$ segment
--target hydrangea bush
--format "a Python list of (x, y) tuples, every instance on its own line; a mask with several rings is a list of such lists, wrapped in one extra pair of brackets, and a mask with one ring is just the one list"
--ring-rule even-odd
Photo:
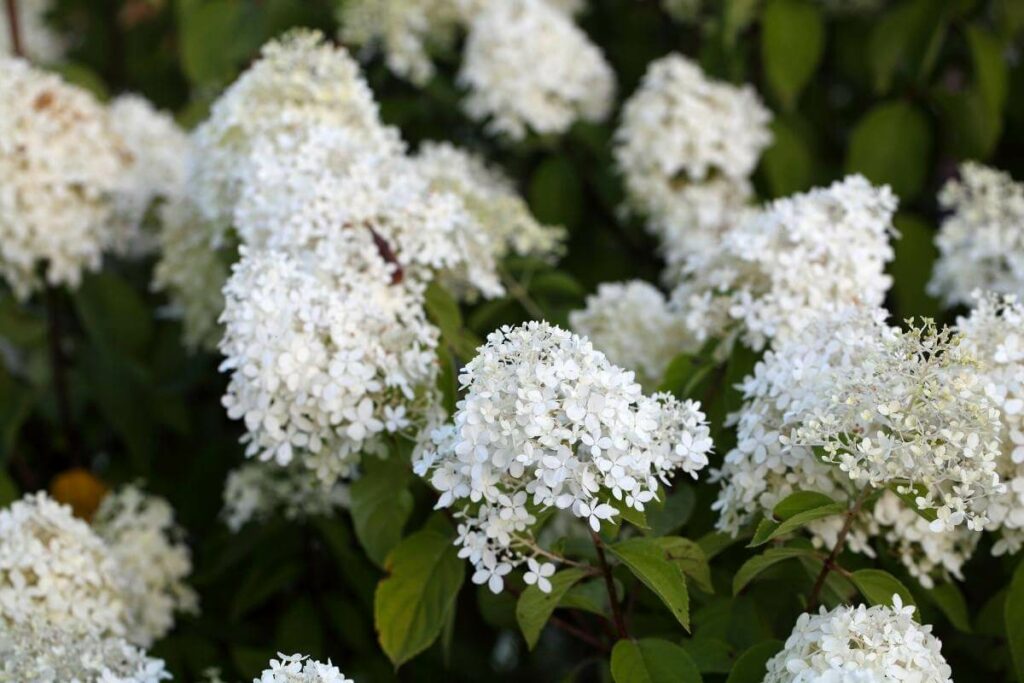
[(1024, 680), (1024, 83), (1024, 8), (1015, 0), (63, 0), (0, 0), (0, 683), (325, 683), (585, 681), (616, 683), (928, 683)]

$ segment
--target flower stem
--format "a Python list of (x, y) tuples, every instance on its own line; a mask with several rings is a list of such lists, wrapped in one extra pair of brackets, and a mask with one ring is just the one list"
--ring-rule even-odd
[(820, 600), (820, 595), (828, 575), (834, 569), (841, 572), (842, 568), (837, 563), (837, 559), (844, 547), (848, 535), (854, 521), (868, 495), (869, 488), (865, 487), (859, 494), (854, 503), (844, 514), (845, 518), (844, 523), (837, 536), (836, 542), (827, 558), (823, 561), (823, 566), (816, 579), (808, 599), (807, 612), (813, 612)]
[(19, 14), (17, 6), (17, 0), (5, 0), (6, 10), (11, 43), (13, 54), (18, 57), (23, 57), (24, 55), (21, 37), (19, 18)]
[(629, 637), (624, 618), (621, 609), (610, 566), (609, 567), (604, 550), (604, 544), (599, 535), (595, 532), (591, 531), (591, 535), (597, 552), (598, 559), (604, 578), (613, 615), (614, 624), (619, 638), (626, 639)]

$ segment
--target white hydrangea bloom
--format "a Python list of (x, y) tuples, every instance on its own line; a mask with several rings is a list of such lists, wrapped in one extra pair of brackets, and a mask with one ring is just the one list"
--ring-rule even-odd
[(680, 470), (693, 476), (706, 465), (712, 445), (704, 416), (694, 401), (680, 402), (668, 394), (645, 396), (631, 373), (612, 365), (589, 341), (546, 323), (532, 322), (515, 328), (505, 327), (491, 334), (479, 354), (462, 371), (459, 381), (465, 391), (452, 423), (436, 431), (414, 468), (441, 493), (437, 507), (458, 506), (460, 557), (468, 558), (476, 567), (473, 580), (500, 593), (506, 575), (515, 567), (526, 563), (541, 589), (552, 572), (533, 536), (534, 510), (554, 507), (587, 521), (594, 531), (619, 512), (610, 503), (616, 500), (639, 511), (656, 496), (659, 486)]
[(364, 145), (400, 152), (401, 145), (396, 132), (381, 125), (376, 103), (356, 64), (344, 49), (331, 46), (318, 31), (297, 30), (265, 45), (258, 60), (228, 88), (212, 106), (210, 116), (195, 131), (196, 153), (192, 155), (189, 189), (205, 220), (222, 229), (230, 225), (241, 182), (253, 144), (274, 132), (285, 146), (289, 141), (287, 133), (297, 133), (311, 126), (335, 126), (360, 132)]
[(452, 49), (463, 15), (456, 0), (351, 0), (343, 3), (339, 12), (340, 40), (354, 45), (378, 47), (383, 52), (387, 66), (392, 72), (418, 85), (425, 85), (435, 75), (435, 67), (431, 58), (432, 48)]
[(162, 660), (151, 657), (137, 647), (118, 637), (67, 631), (39, 623), (26, 623), (0, 628), (0, 680), (23, 683), (155, 683), (172, 678)]
[(523, 138), (528, 131), (543, 135), (564, 133), (576, 120), (601, 121), (607, 116), (612, 106), (615, 88), (614, 73), (601, 52), (575, 24), (570, 16), (543, 0), (509, 0), (487, 3), (470, 23), (459, 80), (470, 91), (463, 103), (466, 111), (473, 119), (487, 120), (487, 129), (515, 140)]
[(166, 293), (170, 302), (166, 314), (182, 320), (184, 341), (189, 348), (215, 349), (222, 335), (218, 319), (224, 308), (223, 287), (229, 276), (230, 250), (216, 248), (212, 231), (206, 228), (196, 205), (186, 193), (158, 206), (160, 228), (157, 234), (159, 258), (154, 267), (152, 288)]
[(111, 551), (85, 522), (74, 517), (70, 508), (54, 501), (43, 493), (27, 495), (0, 511), (0, 627), (44, 622), (62, 630), (101, 635), (123, 635), (125, 611), (120, 570)]
[(885, 264), (894, 257), (889, 238), (894, 231), (891, 223), (897, 200), (888, 187), (872, 187), (865, 178), (855, 174), (828, 187), (774, 201), (722, 235), (717, 245), (704, 254), (694, 253), (682, 267), (683, 280), (672, 294), (672, 303), (680, 312), (689, 331), (701, 342), (709, 338), (739, 334), (746, 345), (759, 350), (771, 339), (779, 341), (802, 334), (809, 320), (818, 314), (854, 304), (880, 306), (892, 279), (884, 272)]
[(114, 239), (112, 198), (120, 185), (129, 155), (113, 129), (107, 111), (91, 94), (19, 59), (0, 57), (0, 183), (0, 274), (22, 299), (43, 285), (38, 275), (39, 265), (45, 265), (45, 279), (49, 284), (76, 287), (84, 269), (97, 269), (103, 253)]
[(1024, 291), (1024, 183), (1015, 182), (1009, 174), (974, 162), (967, 162), (961, 166), (959, 179), (950, 180), (942, 189), (938, 198), (941, 208), (952, 213), (943, 221), (936, 238), (939, 254), (928, 292), (943, 298), (947, 305), (971, 304), (973, 291), (980, 289), (1005, 294), (1018, 294)]
[(170, 201), (180, 196), (184, 189), (189, 138), (169, 114), (157, 110), (144, 98), (134, 95), (121, 95), (108, 105), (112, 127), (122, 140), (130, 156), (130, 166), (126, 170), (123, 183), (116, 197), (115, 228), (117, 232), (117, 246), (122, 252), (137, 255), (148, 252), (155, 247), (153, 237), (143, 231), (144, 218), (157, 200)]
[(191, 553), (183, 538), (183, 530), (176, 524), (172, 507), (165, 499), (145, 493), (136, 486), (129, 485), (107, 495), (103, 500), (92, 523), (93, 529), (106, 543), (123, 577), (123, 594), (126, 605), (125, 619), (128, 639), (146, 648), (173, 629), (175, 613), (194, 613), (198, 611), (198, 596), (186, 581), (192, 571)]
[(299, 654), (291, 655), (285, 655), (278, 653), (278, 659), (272, 659), (269, 664), (269, 668), (264, 670), (258, 678), (254, 679), (253, 683), (354, 683), (351, 679), (347, 678), (339, 669), (330, 663), (324, 664)]
[[(723, 484), (713, 508), (719, 512), (718, 528), (734, 535), (762, 514), (768, 516), (777, 504), (795, 491), (818, 491), (839, 500), (853, 500), (863, 487), (919, 483), (928, 493), (920, 501), (921, 507), (938, 507), (942, 522), (933, 528), (902, 513), (897, 497), (883, 496), (872, 509), (863, 510), (848, 538), (849, 549), (872, 556), (871, 538), (885, 534), (909, 570), (927, 586), (933, 574), (960, 577), (960, 568), (978, 541), (970, 531), (950, 527), (965, 516), (977, 530), (985, 496), (997, 495), (1001, 487), (993, 472), (999, 431), (973, 367), (955, 341), (933, 331), (902, 332), (884, 325), (884, 312), (859, 309), (825, 315), (805, 328), (802, 338), (768, 351), (741, 385), (745, 401), (740, 411), (729, 419), (737, 424), (737, 446), (726, 454), (721, 469), (712, 471), (712, 479)], [(843, 519), (832, 516), (807, 525), (816, 546), (833, 546)], [(823, 455), (839, 462), (833, 466), (815, 454), (815, 447), (823, 447)], [(913, 400), (914, 396), (929, 396), (929, 400)]]
[(232, 419), (243, 419), (248, 430), (246, 455), (287, 465), (296, 456), (328, 483), (347, 476), (360, 453), (380, 451), (388, 434), (411, 434), (439, 418), (435, 355), (439, 332), (425, 320), (422, 285), (413, 278), (395, 279), (395, 266), (383, 259), (370, 229), (339, 229), (330, 240), (321, 240), (301, 254), (245, 249), (225, 288), (226, 304), (222, 319), (226, 329), (220, 348), (226, 359), (220, 368), (233, 373), (223, 403)]
[(291, 520), (323, 515), (328, 516), (348, 507), (349, 495), (347, 486), (340, 482), (325, 488), (314, 472), (297, 463), (284, 467), (272, 462), (255, 461), (244, 464), (229, 472), (225, 485), (223, 517), (229, 529), (236, 532), (248, 523), (279, 515)]
[(645, 384), (656, 384), (673, 358), (681, 352), (696, 350), (680, 319), (669, 307), (665, 296), (654, 286), (644, 281), (635, 280), (622, 283), (602, 283), (595, 294), (588, 296), (584, 310), (570, 312), (569, 320), (573, 331), (587, 338), (616, 365), (635, 371)]
[(693, 22), (698, 18), (703, 4), (702, 0), (661, 0), (662, 7), (667, 14), (677, 21), (682, 22)]
[(738, 87), (708, 78), (697, 64), (678, 54), (672, 54), (650, 63), (638, 90), (626, 101), (615, 137), (614, 158), (623, 177), (627, 195), (633, 207), (648, 216), (651, 228), (660, 239), (671, 261), (674, 254), (699, 250), (732, 224), (752, 194), (748, 179), (771, 137), (768, 125), (772, 116), (751, 86)]
[(1024, 306), (1012, 295), (978, 294), (970, 316), (958, 319), (958, 326), (970, 351), (981, 363), (980, 371), (987, 399), (998, 408), (1001, 420), (1001, 453), (998, 466), (1001, 477), (1007, 484), (1006, 493), (991, 499), (987, 512), (990, 519), (989, 529), (997, 531), (998, 539), (993, 547), (993, 554), (1016, 553), (1024, 544)]
[(452, 193), (461, 199), (467, 211), (474, 217), (485, 233), (487, 247), (490, 253), (487, 257), (499, 261), (510, 254), (553, 260), (561, 251), (566, 234), (564, 228), (540, 224), (531, 213), (527, 204), (516, 191), (511, 180), (503, 173), (478, 156), (445, 142), (426, 142), (419, 148), (415, 161), (418, 172), (426, 178), (434, 191)]
[[(18, 0), (15, 5), (18, 12), (18, 23), (22, 48), (25, 57), (33, 61), (46, 64), (61, 61), (67, 48), (67, 41), (48, 24), (48, 16), (54, 6), (54, 0)], [(13, 54), (14, 48), (6, 11), (0, 11), (0, 57)]]
[(914, 606), (904, 606), (899, 596), (894, 594), (891, 607), (886, 605), (848, 607), (842, 605), (828, 612), (823, 606), (817, 614), (801, 614), (783, 649), (768, 661), (764, 683), (881, 683), (886, 680), (910, 683), (952, 683), (951, 670), (941, 653), (941, 641), (931, 633), (931, 626), (918, 624), (913, 618)]

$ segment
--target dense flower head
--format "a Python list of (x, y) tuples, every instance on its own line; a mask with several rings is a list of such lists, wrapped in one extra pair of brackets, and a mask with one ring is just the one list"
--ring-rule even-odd
[(43, 493), (28, 495), (0, 511), (0, 630), (43, 624), (68, 633), (70, 637), (125, 635), (125, 606), (122, 575), (116, 559), (102, 539), (84, 521), (74, 518), (70, 508), (54, 501)]
[[(18, 25), (20, 33), (21, 45), (24, 56), (34, 62), (46, 64), (57, 62), (62, 58), (68, 46), (66, 40), (48, 24), (47, 15), (53, 10), (54, 0), (18, 0), (14, 5), (18, 13)], [(0, 56), (13, 55), (14, 49), (6, 11), (0, 11)]]
[(339, 669), (330, 663), (324, 664), (299, 654), (291, 655), (278, 654), (278, 659), (272, 659), (269, 665), (253, 683), (353, 683), (352, 679), (347, 678)]
[(587, 297), (585, 309), (571, 312), (569, 319), (574, 332), (589, 339), (613, 364), (635, 371), (644, 384), (657, 384), (671, 360), (680, 353), (692, 349), (692, 344), (680, 319), (670, 308), (664, 294), (651, 284), (639, 279), (622, 283), (602, 283), (595, 294)]
[(339, 481), (328, 487), (323, 486), (315, 472), (298, 463), (283, 467), (273, 462), (250, 461), (229, 472), (225, 484), (223, 517), (228, 528), (236, 532), (251, 521), (258, 521), (278, 516), (291, 520), (320, 516), (332, 516), (349, 505), (348, 487)]
[(771, 115), (751, 86), (738, 87), (708, 78), (696, 63), (674, 53), (650, 63), (639, 88), (624, 105), (621, 122), (616, 132), (614, 154), (631, 203), (650, 218), (652, 228), (663, 240), (667, 251), (687, 248), (689, 240), (701, 241), (704, 232), (716, 233), (729, 226), (736, 212), (752, 194), (747, 180), (772, 137), (768, 128)]
[(287, 465), (297, 456), (327, 483), (348, 475), (361, 452), (381, 450), (388, 436), (412, 432), (438, 418), (435, 351), (439, 332), (424, 318), (423, 285), (412, 278), (394, 280), (394, 265), (384, 260), (371, 230), (355, 227), (338, 230), (331, 240), (322, 240), (304, 252), (295, 254), (245, 248), (225, 288), (226, 304), (222, 319), (226, 329), (220, 348), (225, 358), (221, 368), (232, 372), (224, 403), (230, 417), (244, 420), (247, 430), (247, 455)]
[(980, 289), (1003, 294), (1018, 294), (1024, 290), (1024, 183), (1015, 182), (1008, 173), (972, 162), (961, 165), (959, 178), (949, 180), (939, 194), (938, 200), (941, 208), (949, 212), (936, 237), (939, 254), (929, 289), (931, 293), (942, 297), (948, 305), (971, 304), (974, 290)]
[(22, 683), (155, 683), (172, 678), (162, 660), (148, 656), (145, 652), (119, 637), (69, 631), (41, 623), (21, 623), (0, 628), (0, 680)]
[[(723, 484), (714, 508), (720, 512), (718, 527), (734, 535), (761, 514), (768, 515), (778, 503), (795, 491), (816, 491), (851, 502), (862, 488), (919, 486), (916, 504), (922, 509), (937, 509), (938, 521), (923, 525), (904, 514), (896, 496), (887, 493), (858, 517), (847, 542), (852, 550), (871, 555), (870, 539), (885, 534), (911, 572), (928, 586), (931, 574), (956, 576), (978, 540), (955, 526), (964, 521), (975, 531), (983, 524), (986, 499), (1003, 489), (994, 471), (999, 429), (973, 366), (954, 336), (930, 328), (902, 331), (886, 325), (881, 311), (850, 309), (815, 320), (800, 338), (769, 351), (741, 385), (745, 404), (730, 419), (737, 424), (737, 443), (712, 476)], [(808, 526), (816, 545), (832, 545), (842, 521), (839, 517), (821, 519)]]
[(108, 112), (91, 94), (19, 59), (0, 57), (0, 184), (0, 275), (20, 298), (43, 286), (37, 273), (43, 265), (47, 284), (77, 286), (84, 270), (98, 268), (103, 253), (114, 242), (113, 201), (131, 157), (114, 130)]
[(840, 606), (830, 611), (822, 607), (817, 614), (801, 614), (783, 649), (768, 661), (764, 683), (881, 683), (885, 681), (899, 681), (909, 683), (952, 683), (951, 669), (941, 654), (941, 641), (932, 634), (930, 626), (917, 623), (913, 617), (915, 608), (910, 605), (904, 606), (899, 596), (894, 594), (891, 605), (860, 606)]
[(297, 133), (310, 126), (335, 126), (360, 131), (366, 146), (376, 145), (382, 149), (401, 150), (401, 145), (396, 132), (381, 125), (376, 103), (356, 64), (344, 49), (330, 45), (319, 32), (297, 29), (263, 46), (259, 59), (214, 102), (210, 115), (194, 132), (198, 152), (192, 156), (189, 186), (204, 219), (223, 229), (230, 224), (241, 181), (252, 145), (272, 133), (281, 134), (276, 139), (288, 144), (287, 132)]
[(687, 328), (698, 340), (738, 334), (746, 345), (759, 350), (770, 340), (782, 340), (802, 333), (810, 318), (850, 305), (880, 306), (892, 279), (884, 273), (885, 264), (894, 257), (889, 238), (894, 231), (891, 223), (897, 200), (887, 186), (875, 187), (856, 174), (829, 186), (772, 202), (723, 234), (716, 245), (704, 253), (696, 252), (682, 265), (682, 281), (672, 295), (673, 304), (681, 313)]
[(500, 592), (504, 575), (517, 565), (528, 564), (535, 579), (548, 577), (553, 570), (531, 537), (535, 510), (554, 507), (587, 521), (594, 531), (618, 513), (612, 501), (640, 510), (657, 496), (659, 487), (680, 470), (693, 476), (706, 465), (712, 445), (704, 416), (694, 401), (681, 402), (667, 394), (644, 395), (632, 372), (615, 367), (585, 339), (543, 322), (531, 322), (515, 328), (504, 327), (490, 334), (480, 352), (459, 374), (464, 396), (458, 403), (453, 423), (435, 431), (415, 467), (441, 493), (437, 507), (460, 506), (459, 552), (477, 567), (473, 579)]
[(176, 613), (190, 613), (198, 611), (198, 596), (186, 582), (192, 571), (191, 553), (183, 538), (183, 531), (175, 522), (173, 507), (164, 499), (144, 492), (135, 485), (127, 485), (105, 497), (92, 523), (94, 530), (106, 543), (123, 578), (123, 595), (126, 608), (125, 619), (128, 637), (132, 642), (147, 647), (168, 633), (173, 626)]
[(1001, 451), (998, 461), (998, 470), (1006, 486), (1006, 492), (990, 499), (987, 513), (990, 520), (989, 529), (996, 531), (999, 537), (993, 547), (994, 554), (1015, 553), (1024, 545), (1024, 306), (1014, 295), (979, 294), (975, 298), (975, 304), (970, 314), (958, 320), (958, 327), (963, 336), (965, 345), (980, 363), (979, 371), (987, 399), (998, 409), (1001, 425)]
[(575, 24), (569, 15), (544, 0), (509, 0), (487, 3), (470, 22), (459, 80), (469, 91), (464, 103), (465, 110), (473, 119), (486, 120), (489, 130), (517, 141), (530, 132), (545, 135), (565, 133), (576, 120), (602, 121), (611, 109), (615, 87), (614, 73), (601, 52)]
[(181, 195), (185, 187), (188, 137), (169, 114), (157, 110), (144, 98), (134, 95), (121, 95), (110, 103), (109, 110), (112, 128), (120, 137), (130, 156), (130, 167), (125, 171), (123, 184), (116, 197), (115, 228), (117, 232), (117, 247), (122, 251), (133, 254), (143, 253), (153, 248), (154, 238), (143, 231), (145, 218), (155, 202), (173, 200)]

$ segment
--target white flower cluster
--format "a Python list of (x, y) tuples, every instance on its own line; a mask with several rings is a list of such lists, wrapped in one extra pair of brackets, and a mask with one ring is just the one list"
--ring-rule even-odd
[(0, 681), (24, 683), (155, 683), (172, 678), (162, 660), (148, 656), (145, 652), (119, 637), (79, 633), (71, 634), (66, 631), (39, 623), (25, 623), (0, 627)]
[(904, 606), (899, 596), (894, 594), (891, 607), (886, 605), (848, 607), (843, 605), (828, 612), (823, 606), (817, 614), (801, 614), (783, 649), (768, 661), (764, 683), (880, 683), (887, 681), (910, 683), (952, 683), (951, 669), (941, 654), (941, 641), (931, 633), (931, 626), (917, 624), (913, 617), (915, 608), (910, 605)]
[(667, 394), (645, 396), (631, 373), (612, 365), (589, 341), (546, 323), (532, 322), (516, 328), (503, 327), (489, 336), (486, 344), (459, 375), (465, 396), (459, 401), (454, 423), (433, 432), (433, 446), (425, 448), (414, 469), (441, 493), (438, 508), (458, 505), (460, 554), (476, 566), (473, 580), (500, 592), (504, 576), (521, 563), (530, 565), (527, 579), (544, 589), (554, 568), (533, 538), (534, 511), (554, 507), (587, 521), (594, 531), (619, 513), (612, 501), (642, 511), (674, 473), (681, 471), (693, 476), (706, 465), (712, 445), (707, 425), (697, 403), (679, 401)]
[(991, 498), (987, 512), (990, 522), (988, 529), (998, 532), (998, 538), (993, 547), (993, 554), (1016, 553), (1024, 544), (1024, 306), (1012, 295), (978, 294), (971, 315), (958, 320), (958, 326), (963, 336), (965, 345), (981, 364), (980, 371), (987, 399), (998, 408), (1001, 421), (1001, 453), (998, 463), (998, 470), (1007, 487), (1005, 493)]
[(699, 342), (719, 336), (740, 335), (746, 345), (759, 350), (770, 340), (782, 341), (801, 334), (810, 320), (822, 312), (834, 312), (845, 305), (879, 306), (892, 282), (883, 270), (894, 255), (888, 239), (894, 231), (891, 223), (897, 200), (888, 187), (873, 187), (862, 176), (854, 175), (828, 186), (772, 202), (727, 231), (707, 253), (693, 252), (682, 266), (683, 279), (672, 295), (672, 304), (681, 312), (686, 326)]
[(290, 520), (319, 516), (329, 516), (349, 505), (348, 487), (339, 482), (325, 489), (315, 472), (298, 463), (283, 467), (276, 464), (256, 461), (244, 464), (229, 473), (225, 484), (223, 517), (229, 529), (236, 532), (251, 521), (257, 521), (278, 515)]
[(602, 283), (595, 294), (588, 296), (584, 310), (570, 312), (569, 322), (574, 332), (589, 339), (615, 365), (635, 371), (644, 384), (657, 384), (671, 360), (678, 354), (692, 349), (692, 344), (680, 319), (670, 308), (664, 295), (654, 286), (644, 281), (635, 280), (622, 283)]
[(623, 178), (630, 204), (648, 217), (650, 230), (658, 236), (669, 263), (679, 263), (687, 253), (704, 251), (717, 241), (719, 235), (735, 224), (752, 194), (748, 178), (772, 137), (768, 127), (771, 116), (751, 86), (738, 87), (708, 78), (697, 64), (678, 54), (672, 54), (650, 63), (638, 89), (624, 105), (621, 122), (615, 134), (614, 158)]
[(974, 290), (979, 289), (1004, 294), (1018, 294), (1024, 291), (1024, 183), (1015, 182), (1009, 174), (974, 162), (967, 162), (960, 167), (960, 179), (949, 180), (938, 196), (940, 206), (951, 213), (942, 224), (936, 238), (939, 255), (929, 287), (930, 293), (942, 297), (948, 305), (971, 304)]
[(522, 139), (529, 130), (541, 135), (564, 134), (577, 119), (594, 122), (605, 119), (612, 108), (616, 84), (614, 73), (601, 52), (564, 11), (545, 0), (506, 0), (486, 3), (471, 20), (458, 81), (470, 90), (463, 103), (468, 116), (478, 120), (487, 120), (487, 129), (515, 140)]
[(45, 279), (48, 284), (77, 286), (84, 269), (98, 268), (102, 254), (115, 241), (113, 196), (119, 190), (130, 156), (114, 130), (107, 110), (89, 93), (19, 59), (0, 57), (0, 185), (0, 274), (21, 299), (42, 286), (38, 273), (39, 265), (45, 265)]
[(132, 255), (138, 255), (151, 251), (155, 246), (153, 236), (144, 230), (148, 213), (157, 201), (175, 201), (183, 194), (185, 184), (188, 143), (188, 136), (175, 122), (171, 116), (157, 110), (144, 98), (134, 95), (122, 95), (113, 100), (109, 107), (112, 128), (120, 137), (129, 155), (130, 165), (124, 175), (124, 182), (115, 199), (114, 229), (119, 250)]
[[(17, 10), (21, 45), (25, 57), (35, 62), (47, 64), (57, 62), (61, 60), (67, 48), (67, 41), (48, 24), (47, 16), (54, 7), (54, 0), (18, 0), (14, 5)], [(13, 55), (14, 49), (7, 12), (0, 10), (0, 56)]]
[[(883, 312), (857, 309), (827, 315), (805, 328), (802, 338), (769, 351), (741, 385), (746, 402), (732, 420), (737, 423), (737, 446), (726, 455), (721, 469), (711, 475), (723, 485), (713, 508), (721, 513), (717, 527), (734, 535), (761, 514), (769, 515), (777, 503), (797, 490), (818, 491), (839, 500), (852, 500), (863, 487), (918, 485), (918, 507), (937, 508), (939, 519), (931, 525), (919, 523), (915, 510), (901, 507), (896, 496), (883, 495), (873, 509), (862, 511), (847, 540), (851, 550), (873, 556), (870, 538), (885, 534), (913, 575), (929, 586), (932, 573), (960, 576), (960, 568), (978, 541), (971, 532), (956, 525), (965, 520), (976, 531), (984, 521), (985, 498), (1003, 490), (995, 471), (999, 428), (975, 371), (954, 337), (929, 329), (906, 332), (885, 326)], [(842, 520), (833, 516), (808, 525), (816, 545), (833, 545)]]
[(299, 654), (291, 655), (285, 655), (278, 653), (278, 659), (272, 659), (269, 665), (253, 683), (354, 683), (351, 679), (347, 678), (339, 669), (330, 663), (324, 664)]
[(125, 622), (131, 641), (147, 647), (173, 629), (175, 613), (194, 613), (198, 611), (198, 596), (186, 581), (192, 571), (191, 552), (182, 539), (183, 531), (176, 524), (172, 507), (165, 499), (145, 493), (137, 486), (127, 485), (105, 496), (92, 523), (93, 529), (107, 544), (110, 554), (123, 576), (122, 592), (126, 607)]

